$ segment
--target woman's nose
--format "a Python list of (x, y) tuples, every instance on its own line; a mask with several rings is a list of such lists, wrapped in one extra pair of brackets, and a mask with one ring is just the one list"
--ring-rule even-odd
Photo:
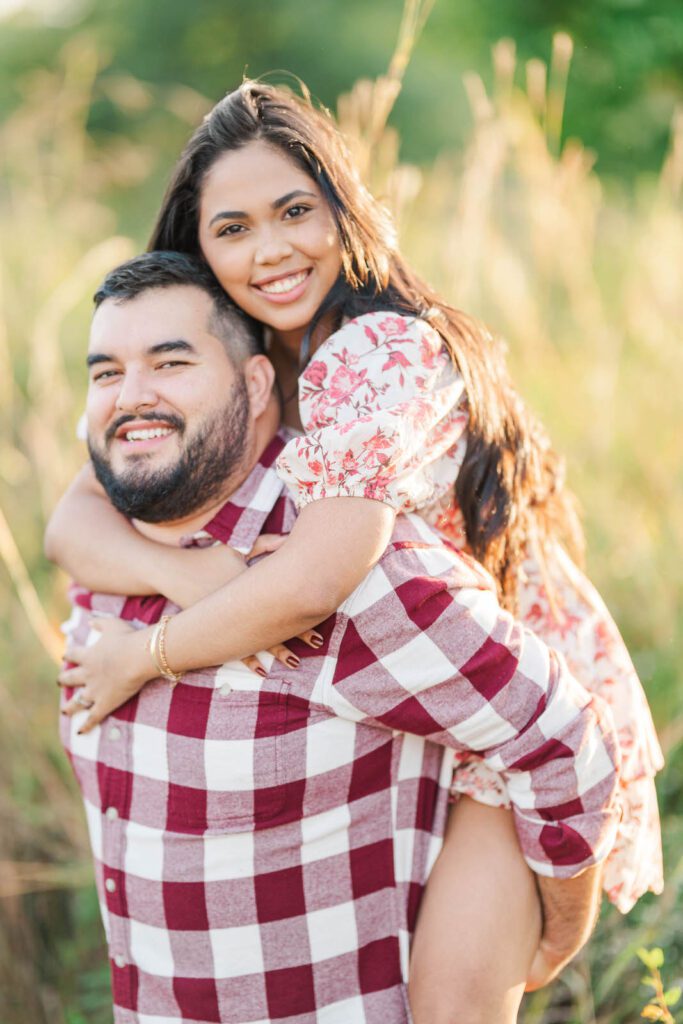
[(280, 231), (269, 227), (263, 230), (259, 235), (255, 252), (255, 262), (262, 265), (277, 263), (291, 255), (293, 248), (289, 242)]

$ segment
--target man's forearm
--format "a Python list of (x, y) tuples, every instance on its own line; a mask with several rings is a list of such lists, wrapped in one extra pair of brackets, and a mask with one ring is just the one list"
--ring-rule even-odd
[[(560, 879), (537, 876), (543, 915), (543, 929), (539, 955), (542, 962), (537, 968), (539, 986), (551, 980), (579, 951), (587, 941), (595, 925), (599, 911), (602, 887), (602, 865), (594, 865), (572, 879)], [(549, 975), (541, 980), (544, 968)]]

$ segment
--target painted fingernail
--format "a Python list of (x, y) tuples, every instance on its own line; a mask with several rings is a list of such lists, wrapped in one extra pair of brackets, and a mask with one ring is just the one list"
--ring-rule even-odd
[(300, 664), (300, 659), (293, 655), (291, 655), (286, 658), (286, 663), (289, 667), (294, 668), (298, 668)]
[(320, 635), (316, 633), (312, 633), (310, 639), (310, 644), (317, 648), (321, 646), (324, 642), (324, 638)]
[(260, 665), (255, 669), (256, 673), (265, 678), (267, 674), (266, 670)]

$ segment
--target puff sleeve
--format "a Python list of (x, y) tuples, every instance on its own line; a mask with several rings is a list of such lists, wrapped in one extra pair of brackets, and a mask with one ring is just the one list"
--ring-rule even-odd
[(384, 501), (399, 511), (420, 509), (435, 504), (451, 490), (464, 457), (468, 419), (463, 382), (439, 333), (425, 321), (386, 312), (372, 312), (349, 321), (321, 346), (299, 380), (300, 412), (305, 434), (290, 440), (278, 459), (278, 471), (301, 508), (310, 501), (334, 496), (357, 496)]

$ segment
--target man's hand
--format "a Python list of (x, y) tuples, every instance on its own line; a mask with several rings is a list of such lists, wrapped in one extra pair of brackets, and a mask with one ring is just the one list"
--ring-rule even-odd
[(164, 545), (157, 545), (158, 551), (154, 564), (152, 581), (157, 592), (182, 608), (187, 608), (219, 589), (246, 570), (247, 566), (244, 557), (237, 551), (224, 544), (203, 547), (180, 548)]
[(556, 951), (546, 946), (542, 939), (531, 965), (525, 987), (525, 992), (532, 992), (544, 987), (551, 982), (560, 974), (562, 970), (573, 957), (574, 953), (567, 957), (561, 957), (558, 961)]
[(543, 913), (543, 931), (541, 941), (530, 970), (525, 990), (530, 992), (542, 987), (553, 980), (581, 949), (588, 939), (595, 925), (600, 907), (602, 876), (602, 866), (598, 865), (588, 869), (573, 879), (556, 879), (537, 876), (537, 880)]

